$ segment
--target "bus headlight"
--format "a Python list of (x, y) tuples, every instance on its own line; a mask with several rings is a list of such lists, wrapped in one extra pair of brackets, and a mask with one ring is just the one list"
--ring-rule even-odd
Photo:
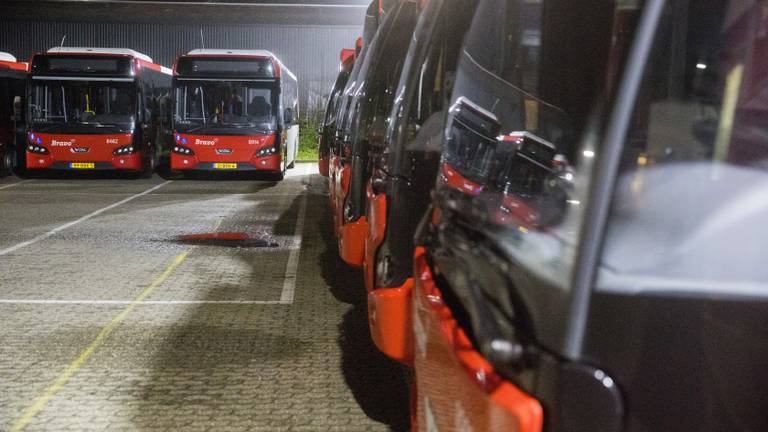
[(131, 145), (127, 145), (129, 146), (124, 146), (120, 147), (113, 151), (113, 155), (120, 156), (134, 153), (137, 150)]
[(277, 153), (277, 148), (273, 147), (266, 147), (268, 148), (263, 148), (257, 151), (256, 153), (256, 157), (263, 157), (272, 155)]
[(179, 154), (183, 155), (190, 156), (194, 155), (194, 152), (189, 148), (179, 145), (175, 145), (172, 149), (173, 152)]
[(48, 149), (42, 146), (35, 144), (32, 144), (28, 145), (27, 150), (32, 153), (41, 154), (47, 154), (49, 153)]

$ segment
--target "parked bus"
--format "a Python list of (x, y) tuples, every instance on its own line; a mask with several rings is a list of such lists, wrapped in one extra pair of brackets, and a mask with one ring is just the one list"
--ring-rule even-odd
[(164, 108), (171, 84), (171, 70), (154, 63), (150, 57), (129, 49), (115, 48), (86, 48), (56, 47), (43, 54), (33, 55), (28, 80), (26, 168), (31, 171), (44, 169), (89, 171), (98, 170), (123, 170), (151, 175), (157, 165), (168, 127)]
[(365, 213), (365, 186), (370, 176), (371, 168), (369, 154), (381, 150), (388, 117), (395, 98), (395, 91), (412, 35), (418, 18), (419, 10), (416, 2), (407, 0), (399, 3), (385, 19), (369, 47), (361, 68), (354, 93), (347, 111), (344, 126), (345, 135), (341, 143), (341, 162), (343, 174), (341, 183), (337, 189), (335, 208), (335, 217), (339, 239), (339, 248), (342, 259), (350, 265), (362, 266), (364, 256), (364, 246), (368, 228)]
[(298, 149), (299, 126), (298, 83), (295, 75), (271, 52), (260, 50), (195, 49), (177, 59), (174, 69), (174, 99), (173, 134), (174, 142), (171, 155), (171, 170), (176, 171), (192, 170), (215, 171), (257, 171), (271, 174), (282, 180), (287, 169), (293, 167)]
[(476, 1), (430, 0), (421, 14), (401, 74), (383, 146), (371, 148), (370, 156), (371, 176), (366, 190), (368, 232), (365, 244), (364, 277), (369, 301), (369, 323), (373, 340), (384, 353), (402, 362), (412, 356), (410, 308), (415, 230), (430, 201), (429, 193), (437, 174), (446, 115), (463, 39), (473, 17)]
[(28, 64), (17, 62), (15, 57), (5, 52), (0, 52), (0, 178), (9, 175), (17, 166), (18, 155), (16, 147), (19, 128), (23, 126), (23, 117), (20, 109), (25, 91)]
[[(359, 51), (357, 47), (354, 49), (343, 49), (340, 54), (341, 62), (340, 71), (330, 94), (323, 123), (319, 131), (318, 144), (319, 170), (320, 174), (326, 177), (329, 176), (330, 152), (331, 143), (335, 134), (338, 109), (336, 108), (342, 99), (342, 93), (347, 83)], [(355, 45), (362, 49), (362, 38), (359, 38)]]
[(340, 196), (348, 181), (349, 168), (344, 169), (345, 162), (349, 155), (349, 148), (343, 144), (348, 140), (349, 128), (349, 121), (348, 109), (351, 105), (361, 77), (361, 72), (372, 41), (378, 32), (381, 13), (381, 6), (378, 0), (373, 0), (367, 8), (364, 22), (362, 39), (358, 39), (359, 43), (354, 64), (343, 90), (340, 95), (333, 115), (336, 119), (333, 138), (330, 144), (329, 161), (329, 173), (328, 180), (330, 205), (333, 217), (334, 234), (338, 235), (338, 227), (337, 196)]
[(768, 232), (762, 229), (768, 215), (766, 102), (765, 7), (757, 1), (689, 2), (681, 0), (613, 3), (590, 0), (576, 4), (545, 0), (480, 0), (459, 64), (432, 205), (418, 231), (414, 267), (413, 310), (416, 430), (610, 431), (768, 431), (765, 409), (768, 353), (765, 248)]

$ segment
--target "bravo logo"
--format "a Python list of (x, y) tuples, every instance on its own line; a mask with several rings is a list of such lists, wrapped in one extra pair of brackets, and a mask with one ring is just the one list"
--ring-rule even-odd
[(216, 139), (211, 140), (207, 140), (195, 139), (195, 144), (198, 145), (207, 146), (211, 146), (216, 145)]
[(106, 144), (119, 144), (119, 140), (116, 138), (107, 138), (106, 140)]
[(75, 142), (75, 140), (73, 139), (69, 141), (58, 141), (54, 139), (51, 142), (51, 146), (56, 147), (68, 147), (72, 146)]

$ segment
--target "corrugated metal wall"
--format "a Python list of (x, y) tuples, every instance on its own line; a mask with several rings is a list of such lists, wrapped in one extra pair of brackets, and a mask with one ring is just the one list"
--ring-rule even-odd
[(118, 24), (46, 22), (0, 21), (0, 51), (7, 51), (25, 62), (34, 51), (44, 51), (60, 43), (63, 35), (67, 35), (65, 46), (127, 47), (145, 53), (159, 63), (170, 67), (175, 57), (192, 49), (201, 47), (200, 32), (202, 27), (206, 48), (268, 49), (274, 53), (298, 76), (300, 84), (300, 97), (305, 112), (314, 105), (322, 105), (337, 75), (339, 64), (339, 52), (342, 48), (354, 46), (354, 40), (362, 33), (362, 26), (251, 25), (231, 25), (191, 26), (180, 24)]

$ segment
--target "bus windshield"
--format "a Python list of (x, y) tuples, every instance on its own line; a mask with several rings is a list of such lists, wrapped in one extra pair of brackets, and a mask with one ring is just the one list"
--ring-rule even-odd
[(274, 90), (275, 83), (224, 81), (195, 81), (179, 81), (175, 89), (176, 93), (175, 123), (177, 132), (198, 133), (268, 133), (276, 130), (278, 106), (277, 94)]
[(625, 291), (675, 291), (758, 295), (765, 296), (767, 291), (768, 269), (762, 264), (768, 232), (763, 228), (768, 212), (768, 98), (768, 47), (765, 30), (768, 26), (768, 13), (764, 2), (748, 0), (699, 4), (695, 2), (669, 1), (646, 70), (625, 147), (602, 260), (603, 272), (598, 285), (604, 289)]
[(66, 130), (72, 132), (72, 128), (80, 129), (101, 128), (123, 131), (133, 131), (136, 114), (136, 98), (135, 84), (132, 82), (56, 80), (37, 80), (32, 83), (29, 107), (29, 116), (31, 123), (48, 131), (62, 132)]

